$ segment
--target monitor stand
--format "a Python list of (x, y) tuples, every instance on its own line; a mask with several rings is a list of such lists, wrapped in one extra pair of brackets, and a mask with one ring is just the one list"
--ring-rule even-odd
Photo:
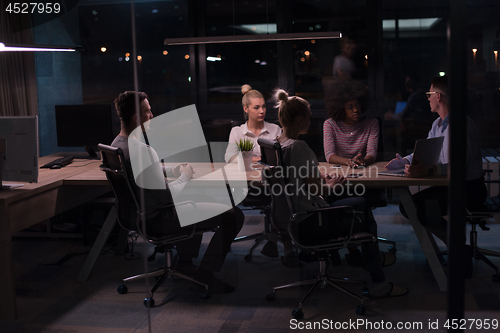
[(87, 152), (89, 156), (86, 158), (91, 159), (99, 159), (99, 157), (96, 152), (92, 146), (84, 146), (84, 147)]

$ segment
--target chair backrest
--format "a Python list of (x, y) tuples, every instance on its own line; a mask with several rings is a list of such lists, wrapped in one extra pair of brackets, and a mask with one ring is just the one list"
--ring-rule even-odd
[(283, 165), (283, 158), (282, 154), (281, 145), (276, 141), (267, 139), (259, 138), (258, 143), (261, 147), (261, 151), (262, 161), (266, 164), (274, 167)]
[[(344, 247), (351, 244), (360, 244), (360, 242), (373, 241), (373, 236), (366, 233), (353, 233), (353, 229), (355, 218), (354, 208), (348, 206), (330, 207), (330, 216), (337, 221), (344, 220), (348, 221), (348, 224), (337, 223), (338, 227), (334, 235), (328, 235), (328, 237), (333, 236), (333, 239), (315, 241), (315, 244), (304, 243), (299, 239), (294, 221), (297, 215), (303, 213), (296, 211), (289, 193), (287, 193), (287, 187), (288, 183), (286, 166), (284, 162), (281, 146), (277, 141), (265, 139), (258, 139), (262, 155), (261, 163), (264, 167), (263, 172), (263, 177), (269, 187), (269, 191), (272, 199), (271, 214), (271, 220), (274, 226), (282, 232), (288, 233), (295, 244), (304, 249), (317, 251)], [(319, 211), (313, 211), (309, 212), (316, 214), (316, 220), (320, 223)]]
[[(142, 211), (140, 203), (138, 199), (139, 188), (134, 181), (131, 168), (125, 160), (122, 149), (102, 144), (98, 144), (98, 148), (101, 152), (102, 165), (100, 167), (105, 173), (109, 183), (115, 195), (117, 218), (121, 226), (126, 229), (136, 231), (147, 241), (154, 244), (172, 245), (178, 242), (192, 238), (196, 234), (201, 234), (207, 231), (213, 231), (217, 228), (197, 228), (196, 224), (173, 231), (164, 221), (168, 219), (171, 225), (179, 223), (173, 204), (166, 204), (157, 210), (161, 212), (153, 218), (149, 218), (146, 222), (146, 231), (142, 226), (142, 217), (146, 218), (147, 211)], [(177, 204), (195, 204), (191, 201), (184, 201)]]
[(281, 146), (277, 141), (267, 139), (259, 138), (258, 143), (261, 148), (261, 162), (264, 166), (263, 173), (263, 177), (269, 187), (269, 192), (271, 193), (272, 203), (271, 215), (274, 226), (282, 231), (288, 231), (289, 222), (295, 217), (295, 212), (293, 203), (288, 195), (283, 195), (288, 181), (286, 177), (286, 171), (283, 164), (283, 156)]
[(127, 170), (122, 149), (102, 144), (97, 145), (101, 153), (102, 166), (100, 166), (101, 170), (105, 172), (107, 178), (117, 200), (116, 205), (118, 221), (122, 227), (128, 230), (137, 230), (137, 226), (138, 214), (140, 214), (140, 205), (135, 193), (129, 174), (130, 170)]

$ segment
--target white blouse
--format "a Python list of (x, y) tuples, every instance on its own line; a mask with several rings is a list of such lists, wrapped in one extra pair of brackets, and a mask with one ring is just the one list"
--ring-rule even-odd
[(277, 136), (281, 135), (282, 131), (280, 127), (276, 124), (270, 123), (264, 121), (264, 125), (259, 135), (258, 136), (249, 130), (246, 122), (240, 126), (236, 126), (232, 128), (229, 138), (228, 142), (229, 142), (225, 155), (225, 161), (228, 162), (233, 156), (238, 154), (238, 149), (236, 144), (242, 139), (248, 139), (254, 143), (253, 156), (261, 156), (260, 147), (257, 142), (258, 138), (272, 139), (276, 139)]

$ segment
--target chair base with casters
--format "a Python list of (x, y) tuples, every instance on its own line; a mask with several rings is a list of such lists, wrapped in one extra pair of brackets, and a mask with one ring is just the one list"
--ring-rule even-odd
[[(253, 252), (260, 244), (269, 239), (269, 235), (271, 232), (271, 223), (269, 219), (270, 207), (266, 206), (267, 207), (261, 207), (261, 212), (264, 216), (264, 231), (259, 233), (238, 237), (234, 239), (234, 242), (238, 242), (251, 240), (255, 240), (255, 242), (250, 249), (248, 254), (244, 258), (245, 262), (249, 262), (253, 260)], [(281, 240), (278, 238), (279, 242)]]
[[(330, 262), (328, 258), (328, 250), (320, 250), (318, 254), (319, 255), (318, 264), (319, 268), (318, 275), (314, 278), (280, 286), (274, 287), (272, 292), (268, 293), (266, 297), (266, 301), (274, 301), (276, 298), (276, 290), (298, 287), (312, 285), (312, 286), (299, 303), (298, 307), (292, 311), (292, 317), (295, 319), (302, 319), (304, 315), (303, 310), (303, 305), (319, 288), (323, 289), (329, 286), (334, 288), (359, 301), (361, 303), (356, 306), (356, 314), (363, 315), (367, 309), (364, 305), (364, 296), (368, 296), (369, 292), (366, 281), (346, 278), (338, 278), (330, 277), (327, 272)], [(366, 233), (352, 234), (352, 239), (356, 239), (359, 243), (349, 244), (354, 246), (364, 242), (375, 241), (373, 235)], [(359, 296), (343, 287), (340, 285), (341, 283), (356, 284), (362, 284), (362, 296)], [(335, 250), (344, 248), (345, 237), (338, 240), (339, 246), (335, 248), (329, 247), (327, 249), (335, 249)]]
[[(265, 207), (261, 207), (261, 212), (264, 216), (264, 231), (262, 232), (250, 235), (242, 236), (235, 238), (233, 242), (238, 242), (250, 240), (255, 240), (255, 242), (250, 249), (248, 254), (243, 258), (247, 262), (251, 262), (253, 259), (253, 253), (258, 246), (264, 242), (269, 240), (269, 235), (271, 234), (271, 230), (272, 224), (270, 220), (270, 213), (271, 209), (270, 205)], [(278, 234), (278, 238), (277, 241), (283, 243), (283, 239), (281, 238), (281, 234)]]
[(149, 262), (154, 261), (157, 253), (164, 253), (165, 259), (165, 267), (151, 272), (135, 275), (122, 280), (123, 283), (117, 288), (117, 292), (121, 294), (126, 294), (128, 291), (127, 283), (133, 281), (160, 276), (144, 301), (144, 305), (147, 307), (152, 307), (155, 305), (154, 294), (167, 278), (171, 279), (176, 276), (199, 285), (205, 289), (201, 294), (201, 298), (206, 299), (210, 298), (209, 290), (209, 286), (175, 269), (176, 261), (172, 255), (172, 249), (180, 242), (189, 239), (195, 235), (201, 235), (206, 232), (217, 230), (212, 228), (210, 229), (200, 229), (188, 234), (175, 236), (168, 239), (156, 240), (148, 238), (148, 242), (156, 245), (153, 254), (147, 258)]
[[(491, 229), (486, 226), (486, 219), (493, 216), (488, 213), (477, 212), (471, 213), (470, 211), (466, 217), (466, 221), (471, 225), (471, 230), (469, 234), (469, 245), (472, 252), (471, 254), (473, 259), (480, 260), (484, 262), (496, 272), (492, 276), (492, 282), (500, 282), (500, 273), (497, 266), (490, 261), (486, 256), (500, 257), (500, 252), (498, 252), (480, 248), (478, 245), (478, 241), (477, 226), (479, 225), (480, 228), (485, 231), (489, 231)], [(442, 255), (447, 255), (449, 251), (441, 251), (437, 254)]]
[(492, 282), (500, 282), (500, 275), (497, 266), (492, 263), (486, 256), (500, 257), (500, 252), (498, 252), (480, 248), (478, 247), (477, 234), (476, 226), (479, 225), (481, 229), (487, 231), (491, 229), (486, 226), (486, 219), (492, 216), (487, 214), (481, 213), (472, 213), (466, 217), (467, 222), (471, 223), (470, 240), (470, 245), (472, 252), (472, 257), (477, 260), (481, 260), (493, 269), (495, 273), (492, 277)]
[(164, 268), (151, 272), (137, 275), (123, 279), (123, 284), (117, 288), (118, 293), (122, 294), (126, 294), (128, 291), (127, 283), (133, 281), (144, 279), (152, 277), (160, 276), (144, 301), (144, 305), (147, 307), (152, 307), (155, 305), (154, 294), (160, 286), (167, 278), (171, 279), (176, 276), (202, 286), (205, 290), (202, 294), (202, 298), (207, 299), (210, 297), (208, 290), (208, 285), (200, 282), (191, 277), (184, 274), (176, 270), (172, 255), (172, 250), (173, 246), (169, 244), (170, 245), (157, 245), (153, 254), (148, 259), (148, 261), (154, 261), (156, 253), (165, 253), (165, 260), (166, 264)]
[(380, 237), (377, 237), (378, 242), (381, 243), (390, 244), (389, 249), (388, 247), (388, 252), (395, 254), (397, 252), (396, 243), (397, 242), (393, 241)]
[[(271, 201), (270, 197), (261, 193), (257, 195), (252, 195), (252, 192), (249, 192), (246, 198), (242, 203), (243, 207), (249, 210), (260, 210), (260, 212), (264, 217), (264, 231), (250, 235), (242, 236), (235, 238), (233, 242), (239, 242), (251, 240), (255, 240), (255, 242), (250, 249), (248, 254), (244, 258), (245, 262), (249, 262), (253, 260), (253, 251), (260, 245), (264, 242), (268, 240), (271, 233), (271, 228), (270, 213), (271, 209), (270, 207)], [(278, 241), (283, 241), (279, 238), (278, 236)]]

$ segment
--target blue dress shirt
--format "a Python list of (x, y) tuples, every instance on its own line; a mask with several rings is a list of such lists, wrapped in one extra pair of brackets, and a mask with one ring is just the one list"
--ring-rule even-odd
[[(467, 173), (466, 180), (473, 180), (483, 177), (482, 160), (478, 134), (477, 128), (472, 120), (467, 116), (467, 150), (466, 167)], [(449, 114), (444, 120), (439, 117), (434, 121), (430, 130), (427, 138), (434, 138), (444, 136), (443, 145), (440, 154), (439, 162), (437, 166), (437, 175), (447, 175), (448, 171), (449, 157)], [(411, 164), (413, 158), (413, 153), (403, 158), (407, 159)]]

